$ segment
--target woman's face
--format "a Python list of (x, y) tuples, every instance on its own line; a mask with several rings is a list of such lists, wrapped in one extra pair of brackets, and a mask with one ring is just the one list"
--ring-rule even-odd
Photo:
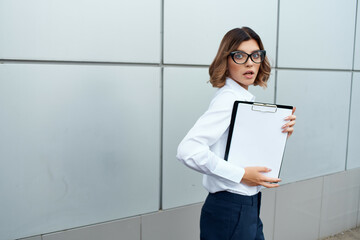
[[(228, 59), (228, 63), (229, 77), (231, 78), (243, 87), (243, 88), (248, 89), (248, 86), (253, 84), (255, 80), (259, 70), (260, 66), (261, 63), (254, 63), (249, 57), (247, 61), (243, 64), (236, 64), (233, 60), (231, 56), (229, 56)], [(242, 51), (248, 54), (250, 54), (257, 50), (261, 50), (260, 49), (257, 43), (257, 42), (253, 39), (242, 42), (237, 49), (238, 51)]]

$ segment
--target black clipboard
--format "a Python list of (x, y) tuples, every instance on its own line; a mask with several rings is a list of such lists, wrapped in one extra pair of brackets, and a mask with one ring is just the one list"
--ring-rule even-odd
[(259, 166), (264, 166), (273, 170), (269, 173), (265, 173), (266, 176), (278, 178), (279, 176), (286, 144), (287, 137), (287, 133), (283, 133), (281, 128), (287, 121), (283, 120), (292, 113), (293, 106), (255, 102), (235, 101), (233, 107), (227, 142), (224, 159), (240, 167)]

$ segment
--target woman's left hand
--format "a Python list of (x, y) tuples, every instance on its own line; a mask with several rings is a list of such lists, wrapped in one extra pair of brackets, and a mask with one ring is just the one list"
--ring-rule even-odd
[(281, 132), (286, 133), (287, 131), (288, 135), (289, 138), (292, 134), (294, 130), (294, 126), (296, 122), (295, 119), (296, 121), (296, 116), (294, 115), (296, 108), (295, 106), (292, 111), (292, 115), (289, 116), (284, 119), (290, 121), (288, 122), (282, 126), (283, 131)]

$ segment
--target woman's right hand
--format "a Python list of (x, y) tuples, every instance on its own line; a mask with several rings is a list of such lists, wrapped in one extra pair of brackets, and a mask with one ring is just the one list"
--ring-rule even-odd
[(245, 167), (245, 173), (241, 181), (241, 183), (251, 186), (256, 186), (261, 185), (265, 187), (270, 188), (278, 187), (279, 185), (280, 184), (275, 184), (273, 183), (277, 183), (281, 181), (281, 179), (277, 178), (272, 178), (268, 177), (261, 173), (271, 172), (271, 169), (264, 167)]

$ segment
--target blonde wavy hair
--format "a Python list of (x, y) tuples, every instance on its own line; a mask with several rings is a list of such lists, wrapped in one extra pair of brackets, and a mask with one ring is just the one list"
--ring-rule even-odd
[[(247, 41), (253, 39), (258, 43), (260, 50), (264, 50), (264, 48), (261, 40), (257, 33), (254, 32), (251, 28), (247, 27), (233, 29), (226, 33), (221, 42), (216, 56), (209, 68), (210, 82), (213, 87), (219, 88), (225, 85), (225, 81), (229, 74), (228, 67), (228, 63), (227, 59), (232, 51), (236, 51), (239, 46), (243, 41)], [(256, 86), (258, 85), (265, 88), (267, 87), (267, 82), (270, 76), (271, 68), (268, 58), (267, 59), (266, 55), (264, 60), (261, 64), (256, 78), (253, 85)]]

